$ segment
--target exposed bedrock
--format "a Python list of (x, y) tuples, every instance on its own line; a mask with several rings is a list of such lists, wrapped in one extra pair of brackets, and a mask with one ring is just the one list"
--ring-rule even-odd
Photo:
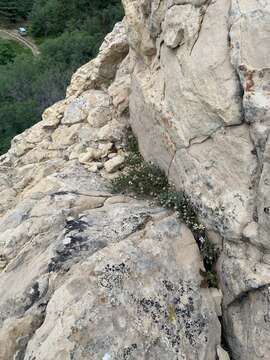
[(270, 328), (269, 315), (270, 249), (269, 220), (270, 212), (269, 169), (270, 72), (270, 3), (264, 0), (168, 1), (136, 1), (124, 0), (127, 22), (132, 73), (130, 103), (130, 122), (138, 137), (143, 155), (163, 168), (177, 188), (186, 191), (198, 208), (202, 219), (210, 232), (220, 239), (223, 250), (218, 266), (220, 282), (223, 292), (223, 314), (225, 321), (225, 330), (234, 359), (267, 359), (269, 355), (269, 338)]
[[(0, 360), (129, 360), (140, 359), (181, 360), (228, 360), (227, 348), (233, 360), (268, 360), (270, 352), (270, 151), (269, 134), (270, 112), (270, 5), (268, 0), (123, 0), (126, 16), (105, 39), (97, 58), (82, 67), (73, 76), (65, 98), (45, 111), (41, 122), (13, 139), (11, 150), (0, 159)], [(109, 181), (122, 173), (126, 156), (126, 133), (130, 124), (138, 138), (141, 152), (146, 159), (159, 165), (178, 189), (187, 193), (195, 206), (209, 236), (222, 249), (217, 268), (222, 295), (218, 289), (204, 288), (202, 274), (204, 269), (196, 241), (188, 228), (171, 212), (161, 208), (149, 201), (110, 193)], [(219, 319), (222, 315), (223, 335)]]
[(109, 191), (109, 179), (119, 175), (125, 159), (126, 130), (128, 126), (130, 84), (128, 42), (123, 24), (117, 24), (112, 34), (107, 36), (97, 58), (84, 66), (74, 75), (66, 98), (45, 111), (41, 122), (14, 139), (10, 151), (0, 158), (0, 360), (77, 360), (180, 359), (199, 360), (222, 358), (220, 315), (221, 309), (219, 290), (201, 287), (203, 266), (197, 244), (191, 232), (172, 212), (161, 208), (149, 201), (113, 194)]

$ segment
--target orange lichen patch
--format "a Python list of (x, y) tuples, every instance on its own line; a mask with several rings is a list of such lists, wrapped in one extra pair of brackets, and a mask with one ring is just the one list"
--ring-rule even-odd
[(245, 91), (248, 92), (253, 91), (254, 89), (254, 84), (255, 86), (253, 78), (254, 71), (247, 71), (245, 75), (246, 81)]
[(253, 76), (255, 72), (255, 70), (248, 70), (247, 66), (243, 64), (242, 64), (237, 68), (243, 73), (245, 80), (245, 90), (246, 92), (250, 92), (254, 90), (254, 86), (255, 84), (253, 78)]

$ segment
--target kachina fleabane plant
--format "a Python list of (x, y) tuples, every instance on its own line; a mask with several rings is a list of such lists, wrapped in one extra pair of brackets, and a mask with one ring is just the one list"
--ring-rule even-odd
[(137, 141), (133, 134), (129, 133), (127, 139), (127, 143), (126, 150), (128, 154), (125, 165), (126, 165), (125, 169), (120, 176), (112, 181), (112, 191), (117, 193), (118, 192), (131, 192), (141, 196), (145, 196), (158, 197), (158, 195), (169, 188), (169, 184), (166, 176), (164, 172), (159, 169), (156, 165), (146, 162), (140, 154)]
[(140, 153), (137, 140), (133, 134), (129, 132), (127, 140), (126, 150), (128, 154), (126, 160), (125, 169), (120, 176), (113, 180), (111, 185), (113, 192), (130, 192), (140, 196), (150, 196), (155, 198), (159, 205), (175, 211), (180, 219), (185, 222), (187, 226), (191, 229), (197, 242), (201, 252), (206, 272), (201, 272), (208, 286), (217, 287), (217, 278), (214, 270), (214, 266), (217, 260), (219, 255), (213, 244), (208, 240), (205, 229), (198, 219), (196, 211), (189, 198), (184, 192), (179, 192), (169, 183), (165, 173), (155, 165), (145, 161)]

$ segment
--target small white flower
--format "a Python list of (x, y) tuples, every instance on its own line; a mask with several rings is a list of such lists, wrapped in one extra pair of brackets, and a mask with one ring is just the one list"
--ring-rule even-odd
[(201, 244), (204, 244), (205, 240), (203, 237), (200, 237), (199, 240)]

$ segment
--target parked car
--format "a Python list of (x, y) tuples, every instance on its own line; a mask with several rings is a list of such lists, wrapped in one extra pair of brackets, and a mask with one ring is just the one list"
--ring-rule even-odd
[(22, 27), (21, 26), (18, 30), (18, 33), (22, 36), (27, 36), (28, 32), (26, 28)]

